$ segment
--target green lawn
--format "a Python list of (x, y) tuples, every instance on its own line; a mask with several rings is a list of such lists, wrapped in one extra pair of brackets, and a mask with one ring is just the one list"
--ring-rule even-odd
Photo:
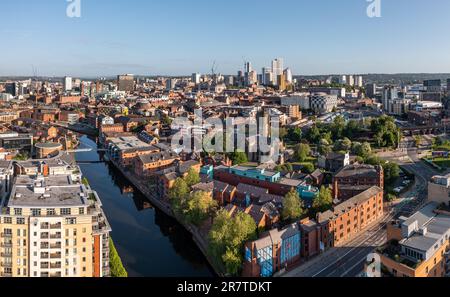
[(431, 159), (433, 163), (443, 168), (450, 168), (450, 158), (433, 158), (435, 159)]

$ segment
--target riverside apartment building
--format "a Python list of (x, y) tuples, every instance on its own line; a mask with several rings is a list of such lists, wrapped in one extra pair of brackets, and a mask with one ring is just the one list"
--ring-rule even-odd
[(97, 193), (81, 182), (81, 173), (76, 167), (68, 165), (66, 171), (52, 176), (47, 173), (31, 175), (20, 175), (13, 177), (10, 194), (4, 197), (1, 204), (0, 227), (1, 234), (0, 241), (0, 276), (5, 277), (102, 277), (109, 276), (109, 233), (111, 229), (104, 213)]

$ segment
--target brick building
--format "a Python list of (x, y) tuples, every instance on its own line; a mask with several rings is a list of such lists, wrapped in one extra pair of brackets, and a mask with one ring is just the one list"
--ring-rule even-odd
[(367, 227), (381, 218), (384, 214), (383, 193), (383, 189), (379, 187), (375, 186), (336, 206), (331, 210), (318, 214), (316, 221), (321, 227), (321, 241), (325, 248), (329, 248), (339, 246), (351, 239)]
[(382, 190), (384, 187), (384, 172), (382, 166), (374, 166), (368, 165), (354, 164), (345, 167), (336, 174), (333, 179), (333, 190), (334, 198), (343, 201), (359, 194), (374, 186), (380, 187)]

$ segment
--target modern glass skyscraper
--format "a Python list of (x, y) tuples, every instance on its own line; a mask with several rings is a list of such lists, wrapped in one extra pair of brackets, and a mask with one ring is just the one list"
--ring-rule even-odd
[(272, 61), (272, 70), (274, 85), (277, 86), (279, 85), (278, 77), (283, 74), (284, 67), (283, 66), (283, 59), (279, 58), (276, 59)]

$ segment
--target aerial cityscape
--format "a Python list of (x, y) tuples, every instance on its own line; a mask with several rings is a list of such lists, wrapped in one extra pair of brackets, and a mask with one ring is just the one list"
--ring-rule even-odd
[[(1, 3), (7, 12), (0, 30), (9, 39), (0, 52), (0, 277), (70, 277), (119, 278), (134, 277), (255, 278), (359, 278), (450, 277), (450, 41), (441, 39), (432, 28), (448, 27), (448, 2), (438, 0), (440, 8), (423, 1), (350, 0), (339, 4), (326, 1), (280, 1), (293, 9), (275, 17), (273, 28), (266, 15), (274, 12), (251, 1), (230, 1), (227, 6), (242, 5), (234, 15), (230, 7), (219, 8), (215, 3), (180, 1), (146, 3), (131, 1), (133, 8), (125, 8), (125, 0), (102, 4), (81, 0), (14, 1)], [(340, 13), (347, 13), (349, 19), (337, 21), (343, 30), (354, 28), (338, 38), (332, 35), (338, 32), (327, 18)], [(177, 291), (213, 293), (215, 287), (183, 283)], [(419, 28), (413, 19), (393, 20), (395, 14), (421, 15), (431, 22)], [(398, 35), (408, 26), (418, 35), (430, 31), (422, 40)], [(171, 15), (180, 22), (157, 27), (158, 23)], [(307, 11), (324, 10), (318, 20), (312, 20)], [(248, 28), (257, 17), (260, 23), (254, 32)], [(121, 23), (102, 28), (106, 19)], [(152, 9), (152, 21), (142, 17)], [(42, 22), (31, 24), (40, 12)], [(301, 20), (292, 19), (296, 7)], [(202, 14), (204, 21), (190, 19)]]

